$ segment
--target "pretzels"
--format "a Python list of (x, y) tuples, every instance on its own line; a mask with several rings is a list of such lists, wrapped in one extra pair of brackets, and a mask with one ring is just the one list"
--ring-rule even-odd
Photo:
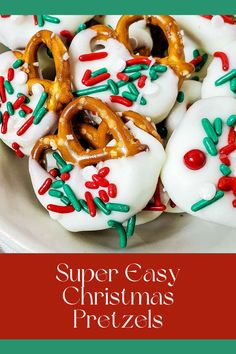
[[(32, 158), (39, 161), (44, 151), (50, 148), (52, 144), (57, 146), (65, 160), (83, 168), (83, 167), (95, 164), (101, 161), (105, 161), (109, 159), (114, 159), (125, 156), (132, 156), (147, 149), (147, 145), (142, 145), (132, 134), (124, 124), (118, 115), (113, 112), (110, 108), (99, 100), (91, 97), (80, 97), (73, 101), (65, 108), (60, 117), (57, 135), (52, 135), (41, 138), (35, 146), (32, 152)], [(72, 120), (79, 112), (85, 110), (95, 112), (105, 123), (110, 133), (116, 141), (115, 146), (107, 146), (99, 147), (95, 150), (85, 151), (72, 128)], [(68, 136), (73, 137), (73, 139), (68, 140)], [(95, 143), (94, 146), (100, 146), (100, 144)], [(102, 125), (103, 130), (106, 127)]]

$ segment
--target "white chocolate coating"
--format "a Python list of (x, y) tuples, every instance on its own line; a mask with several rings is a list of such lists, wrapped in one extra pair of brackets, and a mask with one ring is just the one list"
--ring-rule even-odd
[[(52, 111), (47, 112), (39, 124), (34, 124), (22, 135), (18, 137), (17, 132), (20, 128), (33, 114), (28, 114), (23, 118), (19, 116), (20, 108), (15, 111), (13, 115), (9, 117), (6, 134), (3, 135), (0, 128), (0, 137), (4, 143), (11, 147), (12, 143), (15, 142), (20, 145), (20, 149), (25, 155), (29, 155), (34, 145), (39, 138), (45, 135), (52, 133), (56, 128), (58, 118), (56, 113)], [(1, 104), (0, 110), (2, 114), (7, 110), (7, 101), (14, 103), (17, 99), (17, 93), (22, 93), (30, 98), (30, 103), (25, 104), (33, 110), (34, 110), (42, 93), (44, 90), (42, 86), (36, 83), (32, 88), (33, 94), (29, 97), (27, 83), (28, 77), (26, 73), (17, 68), (18, 69), (14, 69), (15, 74), (14, 79), (10, 82), (14, 90), (13, 94), (6, 93), (6, 102)], [(17, 59), (11, 50), (10, 51), (0, 54), (0, 76), (7, 78), (8, 70)]]
[(94, 15), (52, 15), (59, 19), (61, 23), (52, 23), (45, 21), (44, 26), (40, 27), (34, 24), (34, 17), (31, 15), (11, 15), (10, 17), (4, 18), (0, 17), (0, 40), (4, 45), (13, 50), (16, 49), (21, 49), (25, 48), (30, 39), (34, 34), (40, 30), (45, 29), (52, 31), (59, 35), (62, 30), (67, 30), (73, 33), (76, 31), (79, 25), (91, 19)]
[[(131, 210), (128, 213), (114, 212), (107, 216), (98, 210), (96, 216), (92, 217), (83, 211), (78, 212), (74, 211), (67, 214), (61, 214), (53, 212), (49, 213), (52, 218), (57, 220), (63, 226), (70, 231), (84, 231), (99, 230), (108, 228), (107, 222), (111, 219), (123, 223), (144, 208), (153, 195), (159, 175), (160, 171), (165, 159), (165, 153), (161, 143), (150, 135), (133, 125), (132, 121), (126, 124), (133, 133), (141, 142), (149, 146), (149, 150), (138, 154), (134, 156), (108, 160), (104, 162), (100, 162), (96, 167), (90, 166), (83, 169), (75, 168), (70, 172), (71, 178), (65, 183), (68, 183), (78, 198), (84, 198), (84, 193), (89, 190), (85, 187), (84, 182), (91, 178), (92, 175), (97, 172), (99, 168), (106, 166), (110, 168), (109, 177), (109, 181), (116, 184), (117, 188), (117, 195), (114, 199), (110, 199), (110, 202), (128, 204)], [(52, 197), (47, 193), (39, 196), (38, 191), (46, 178), (51, 177), (49, 173), (42, 168), (36, 161), (31, 158), (29, 160), (29, 170), (34, 190), (41, 204), (46, 208), (48, 204), (65, 205), (57, 198)], [(93, 196), (97, 196), (97, 190), (89, 189)]]
[[(201, 118), (208, 118), (212, 124), (216, 117), (220, 117), (224, 121), (222, 134), (217, 145), (217, 151), (228, 144), (228, 134), (229, 128), (226, 124), (227, 118), (236, 112), (236, 100), (229, 97), (214, 97), (200, 100), (192, 105), (171, 137), (166, 148), (167, 159), (162, 171), (162, 181), (166, 190), (171, 198), (180, 208), (189, 213), (200, 218), (225, 225), (236, 227), (236, 220), (235, 216), (236, 210), (231, 203), (235, 198), (232, 191), (224, 192), (224, 196), (214, 203), (200, 210), (195, 212), (191, 210), (192, 205), (196, 203), (204, 197), (207, 201), (212, 194), (213, 188), (217, 186), (219, 178), (223, 176), (219, 168), (222, 163), (219, 158), (219, 154), (215, 157), (207, 153), (203, 144), (203, 139), (207, 136), (202, 126)], [(183, 160), (184, 154), (193, 149), (199, 149), (205, 153), (206, 157), (206, 164), (200, 169), (196, 170), (192, 170), (186, 167)], [(232, 176), (235, 176), (236, 160), (232, 152), (232, 157), (230, 154)]]
[[(74, 38), (69, 49), (70, 61), (72, 73), (72, 80), (75, 91), (89, 88), (82, 83), (82, 79), (84, 74), (87, 69), (94, 71), (105, 67), (110, 74), (110, 78), (116, 82), (118, 82), (117, 73), (123, 71), (126, 65), (126, 61), (133, 58), (123, 44), (112, 38), (102, 43), (105, 48), (97, 50), (96, 52), (107, 52), (108, 56), (103, 59), (83, 62), (78, 59), (80, 55), (86, 54), (92, 52), (91, 45), (91, 41), (96, 35), (96, 31), (88, 29), (77, 34)], [(174, 104), (178, 93), (178, 78), (172, 69), (167, 66), (167, 71), (160, 74), (157, 80), (151, 81), (149, 74), (149, 70), (142, 70), (142, 73), (148, 76), (145, 86), (142, 88), (138, 88), (140, 93), (137, 99), (130, 108), (130, 109), (150, 118), (156, 123), (161, 121), (167, 116)], [(97, 97), (110, 106), (115, 112), (122, 112), (128, 109), (127, 107), (119, 103), (111, 102), (110, 97), (112, 93), (110, 89), (103, 92), (91, 94), (91, 96)], [(119, 95), (122, 95), (122, 92), (128, 91), (127, 85), (119, 88)], [(141, 105), (140, 102), (141, 97), (145, 98), (148, 103), (145, 105)], [(106, 84), (107, 80), (93, 86), (94, 87)], [(154, 59), (150, 57), (153, 61), (154, 65)], [(137, 80), (133, 82), (136, 84)]]

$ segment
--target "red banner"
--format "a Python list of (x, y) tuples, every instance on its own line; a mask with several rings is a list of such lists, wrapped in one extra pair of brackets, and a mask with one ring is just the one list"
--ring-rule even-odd
[(236, 255), (230, 254), (130, 254), (126, 255), (66, 254), (28, 255), (13, 254), (0, 256), (1, 278), (0, 304), (1, 308), (0, 335), (1, 339), (142, 339), (236, 339), (235, 323), (236, 311), (235, 303), (236, 293), (235, 279)]

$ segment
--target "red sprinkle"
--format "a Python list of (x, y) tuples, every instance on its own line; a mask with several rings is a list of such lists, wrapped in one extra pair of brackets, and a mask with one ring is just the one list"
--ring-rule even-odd
[(138, 78), (138, 83), (137, 84), (139, 88), (143, 88), (145, 85), (145, 84), (147, 77), (146, 75), (141, 75), (139, 79)]
[(8, 18), (12, 15), (1, 15), (2, 18)]
[(218, 182), (218, 188), (224, 191), (233, 191), (234, 195), (236, 195), (236, 177), (232, 177), (224, 176), (220, 178)]
[(74, 37), (72, 33), (70, 31), (66, 30), (62, 30), (61, 32), (60, 30), (60, 35), (64, 37), (70, 42), (72, 41)]
[(24, 134), (31, 126), (33, 124), (34, 116), (32, 116), (26, 121), (25, 122), (17, 132), (17, 135), (20, 136)]
[(98, 175), (101, 177), (105, 177), (109, 174), (110, 170), (108, 167), (104, 167), (100, 169), (99, 168)]
[(9, 115), (7, 111), (6, 110), (3, 114), (2, 119), (3, 120), (1, 128), (1, 132), (2, 134), (6, 134), (7, 133), (7, 129), (8, 125)]
[(4, 85), (4, 77), (2, 76), (0, 76), (0, 94), (2, 102), (3, 103), (7, 102), (6, 101), (6, 93)]
[(91, 189), (98, 189), (99, 186), (97, 182), (88, 181), (86, 182), (85, 183), (85, 187)]
[(112, 95), (110, 96), (111, 102), (112, 102), (121, 104), (125, 106), (130, 107), (133, 105), (133, 102), (128, 99), (124, 98), (126, 97)]
[(104, 187), (108, 187), (109, 185), (108, 179), (107, 181), (105, 178), (98, 176), (100, 175), (94, 174), (92, 177), (93, 181), (97, 183), (98, 183), (99, 186)]
[(49, 172), (50, 175), (55, 178), (58, 176), (59, 176), (59, 170), (55, 168), (53, 170), (52, 168)]
[(148, 204), (144, 209), (144, 210), (149, 211), (162, 211), (166, 210), (166, 206), (162, 203), (160, 192), (160, 185), (159, 181), (158, 181), (155, 192), (153, 198), (153, 203), (148, 203)]
[(175, 208), (176, 206), (176, 205), (171, 198), (169, 202), (171, 208)]
[(52, 183), (52, 179), (51, 178), (47, 178), (39, 189), (38, 192), (39, 195), (44, 195), (50, 188)]
[(230, 128), (228, 136), (228, 143), (231, 144), (235, 143), (236, 141), (236, 133), (234, 129), (234, 126), (230, 127)]
[(36, 15), (33, 15), (34, 20), (34, 24), (37, 25), (38, 25), (38, 19)]
[(109, 197), (106, 191), (104, 190), (100, 190), (98, 194), (99, 194), (100, 199), (105, 203), (109, 202)]
[(17, 142), (13, 142), (12, 144), (12, 148), (15, 150), (17, 150), (21, 147), (20, 146)]
[(21, 108), (26, 114), (29, 114), (33, 112), (33, 110), (28, 106), (23, 104), (22, 103)]
[(226, 71), (229, 69), (229, 61), (227, 55), (223, 52), (218, 51), (214, 53), (214, 57), (222, 59), (221, 60), (222, 64), (222, 68), (225, 72)]
[(109, 79), (110, 75), (109, 73), (105, 73), (101, 74), (95, 77), (89, 79), (83, 82), (84, 84), (84, 85), (88, 86), (92, 86), (101, 82), (105, 80)]
[(85, 82), (89, 79), (90, 79), (92, 71), (88, 69), (87, 69), (84, 74), (82, 79), (82, 83), (85, 84)]
[(151, 64), (151, 60), (150, 59), (146, 57), (142, 58), (137, 58), (139, 57), (132, 59), (126, 61), (127, 66), (129, 66), (137, 64), (144, 64), (149, 65)]
[(15, 150), (16, 155), (21, 158), (23, 158), (25, 156), (23, 152), (19, 149), (17, 150)]
[(236, 208), (236, 199), (234, 199), (232, 203), (233, 207)]
[(111, 183), (110, 185), (109, 183), (108, 190), (108, 194), (111, 198), (115, 198), (117, 195), (117, 188), (115, 184)]
[(108, 53), (106, 52), (95, 52), (91, 53), (85, 54), (79, 56), (79, 60), (84, 62), (85, 61), (90, 61), (95, 60), (102, 59), (108, 56)]
[(20, 150), (20, 146), (17, 142), (13, 142), (12, 144), (12, 148), (13, 148), (15, 152), (18, 157), (23, 158), (25, 156), (23, 152)]
[(60, 177), (62, 179), (60, 180), (66, 181), (70, 179), (70, 173), (66, 172), (64, 173), (62, 173)]
[(224, 147), (219, 150), (219, 153), (222, 154), (228, 155), (235, 150), (236, 150), (236, 144), (232, 143), (234, 144), (230, 144)]
[(129, 81), (129, 76), (124, 73), (120, 72), (117, 74), (117, 78), (120, 80), (127, 82)]
[(91, 216), (94, 217), (96, 216), (96, 209), (92, 194), (91, 193), (87, 191), (86, 193), (85, 191), (85, 197), (89, 210)]
[(17, 99), (13, 104), (13, 107), (15, 110), (19, 108), (25, 100), (25, 96), (21, 95), (23, 96), (21, 96), (18, 98)]
[(231, 163), (227, 155), (223, 154), (220, 154), (219, 157), (221, 162), (226, 165), (229, 166), (231, 165)]
[(9, 68), (8, 71), (7, 78), (8, 76), (8, 81), (12, 81), (14, 78), (14, 69), (13, 68)]
[(235, 22), (233, 18), (231, 16), (227, 15), (221, 15), (221, 16), (223, 19), (225, 23), (231, 24), (235, 24)]
[(206, 161), (206, 157), (204, 152), (200, 150), (196, 149), (194, 149), (189, 151), (184, 155), (183, 160), (184, 158), (184, 163), (186, 166), (188, 168), (192, 170), (198, 170), (202, 168), (205, 165)]
[(194, 65), (195, 66), (197, 66), (200, 62), (201, 64), (202, 58), (202, 56), (198, 55), (200, 56), (198, 56), (190, 61), (190, 63)]
[(213, 15), (202, 15), (200, 16), (210, 20), (213, 18)]
[(73, 206), (72, 205), (66, 206), (61, 206), (50, 204), (46, 206), (49, 211), (60, 213), (70, 213), (74, 211), (75, 210)]

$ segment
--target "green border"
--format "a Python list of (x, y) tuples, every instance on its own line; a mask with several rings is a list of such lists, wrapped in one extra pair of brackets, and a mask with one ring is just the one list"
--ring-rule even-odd
[(145, 14), (149, 13), (188, 14), (214, 13), (212, 14), (236, 13), (236, 1), (234, 0), (219, 1), (213, 0), (199, 0), (195, 1), (187, 0), (170, 0), (166, 1), (148, 0), (128, 0), (117, 0), (119, 1), (111, 0), (58, 0), (42, 1), (31, 0), (1, 0), (0, 3), (1, 13), (18, 14), (25, 14), (40, 13), (43, 11), (44, 13), (61, 14), (75, 14), (73, 13), (84, 14), (86, 13), (91, 14), (114, 14), (127, 13), (125, 14), (140, 13)]
[(43, 340), (27, 341), (23, 340), (21, 341), (18, 340), (14, 341), (0, 341), (0, 351), (4, 354), (18, 353), (31, 354), (54, 353), (59, 354), (71, 353), (75, 354), (84, 352), (85, 354), (110, 353), (114, 354), (122, 352), (140, 354), (147, 353), (174, 354), (178, 353), (185, 354), (199, 354), (200, 352), (210, 354), (212, 353), (217, 354), (226, 354), (230, 353), (234, 354), (236, 350), (236, 341), (232, 341), (226, 340), (227, 341), (193, 340), (172, 340), (174, 341), (162, 340), (157, 341), (155, 340), (151, 341), (111, 340), (107, 341), (103, 340), (97, 341), (99, 340), (91, 341), (85, 340), (81, 341), (75, 340), (61, 341)]

